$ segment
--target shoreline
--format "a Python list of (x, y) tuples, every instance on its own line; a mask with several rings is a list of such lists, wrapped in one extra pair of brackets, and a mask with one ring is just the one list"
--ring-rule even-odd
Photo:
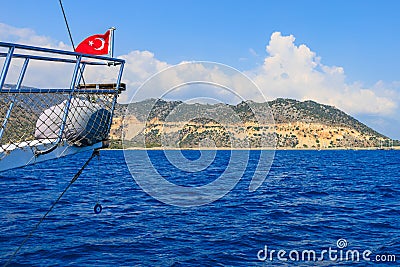
[(104, 148), (101, 150), (136, 150), (140, 151), (147, 150), (178, 150), (176, 151), (183, 150), (255, 150), (253, 151), (262, 150), (268, 150), (283, 151), (287, 150), (294, 151), (340, 151), (344, 150), (355, 151), (363, 151), (367, 150), (374, 151), (381, 150), (383, 151), (400, 150), (400, 146), (389, 148), (385, 148), (381, 149), (376, 147), (355, 147), (347, 148), (343, 147), (343, 148), (338, 147), (334, 148), (291, 148), (293, 147), (287, 148), (281, 148), (283, 147), (275, 148), (270, 147), (260, 148), (234, 148), (226, 147), (212, 148), (208, 147), (190, 148), (185, 148), (163, 147), (155, 147), (149, 148), (135, 147), (125, 148), (127, 149), (121, 148)]

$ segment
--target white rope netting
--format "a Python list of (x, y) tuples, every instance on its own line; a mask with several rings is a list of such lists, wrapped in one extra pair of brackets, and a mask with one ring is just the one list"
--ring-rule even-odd
[[(37, 145), (42, 144), (46, 147), (50, 146), (56, 142), (67, 141), (69, 145), (82, 146), (88, 146), (107, 139), (111, 122), (113, 104), (115, 100), (115, 94), (109, 93), (103, 93), (100, 88), (96, 94), (92, 92), (88, 94), (78, 89), (73, 93), (72, 97), (67, 93), (57, 90), (46, 89), (41, 92), (29, 93), (10, 93), (2, 92), (0, 95), (0, 117), (4, 123), (2, 126), (3, 134), (0, 142), (1, 148), (4, 151), (25, 147), (31, 145)], [(10, 118), (6, 119), (8, 113)]]

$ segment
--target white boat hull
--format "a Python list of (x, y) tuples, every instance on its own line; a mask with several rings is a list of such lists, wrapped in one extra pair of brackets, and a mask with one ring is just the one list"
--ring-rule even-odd
[(45, 150), (45, 144), (32, 145), (32, 143), (26, 143), (26, 146), (11, 147), (5, 150), (0, 148), (0, 171), (4, 171), (10, 169), (22, 167), (33, 164), (74, 154), (81, 152), (88, 151), (101, 148), (105, 146), (103, 142), (99, 142), (93, 145), (84, 147), (72, 146), (65, 141), (59, 144), (56, 149), (48, 153), (41, 155), (35, 155), (35, 150)]

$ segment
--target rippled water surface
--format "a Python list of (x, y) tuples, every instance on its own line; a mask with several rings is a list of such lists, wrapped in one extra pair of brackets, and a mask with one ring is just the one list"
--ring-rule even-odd
[[(12, 261), (11, 265), (28, 266), (53, 266), (57, 265), (84, 266), (133, 266), (137, 265), (150, 266), (308, 266), (354, 265), (354, 262), (330, 262), (326, 260), (318, 262), (298, 261), (281, 261), (276, 258), (262, 262), (257, 257), (258, 252), (266, 247), (271, 250), (314, 250), (318, 252), (329, 247), (337, 248), (337, 239), (345, 239), (348, 249), (371, 250), (372, 255), (385, 254), (397, 255), (397, 265), (400, 261), (400, 151), (277, 151), (270, 172), (262, 186), (252, 193), (248, 190), (256, 160), (250, 159), (246, 173), (232, 191), (217, 201), (203, 206), (187, 208), (172, 206), (162, 203), (148, 195), (136, 184), (125, 163), (123, 151), (101, 151), (101, 159), (94, 159)], [(79, 154), (74, 156), (6, 172), (0, 173), (0, 264), (5, 264), (15, 250), (67, 185), (89, 154)], [(162, 151), (148, 151), (154, 165), (162, 170), (162, 175), (171, 182), (185, 186), (204, 185), (217, 178), (229, 162), (230, 151), (218, 151), (212, 166), (204, 171), (194, 173), (179, 171), (170, 164)], [(199, 151), (185, 151), (186, 159), (195, 160), (199, 158)], [(102, 213), (95, 215), (92, 209), (98, 200), (103, 206)], [(372, 265), (376, 263), (363, 261), (359, 266)], [(139, 151), (130, 151), (132, 157), (139, 156)], [(250, 156), (257, 159), (257, 151), (252, 151)], [(395, 262), (381, 265), (396, 266)]]

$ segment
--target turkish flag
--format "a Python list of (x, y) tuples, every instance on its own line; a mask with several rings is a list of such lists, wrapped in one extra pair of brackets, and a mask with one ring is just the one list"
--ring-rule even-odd
[(109, 53), (110, 35), (110, 30), (109, 30), (104, 34), (99, 34), (93, 35), (87, 38), (83, 41), (76, 47), (75, 52), (86, 54), (101, 55), (105, 55)]

